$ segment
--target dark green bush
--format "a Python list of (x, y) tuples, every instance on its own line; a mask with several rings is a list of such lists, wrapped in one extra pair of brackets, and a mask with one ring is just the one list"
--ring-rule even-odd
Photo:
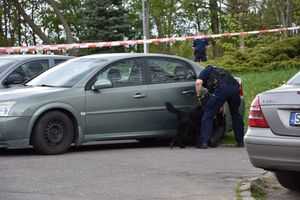
[(281, 69), (296, 68), (300, 68), (300, 60), (294, 59), (290, 59), (292, 60), (284, 61), (275, 61), (271, 63), (270, 63), (264, 67), (264, 68), (268, 70), (273, 69), (271, 70)]
[(290, 58), (286, 53), (282, 53), (284, 54), (281, 54), (275, 57), (274, 60), (275, 61), (283, 61), (291, 59)]
[(215, 59), (213, 60), (209, 60), (208, 64), (215, 64), (223, 67), (233, 72), (244, 72), (261, 71), (281, 69), (294, 68), (300, 68), (300, 37), (291, 37), (293, 38), (288, 38), (263, 47), (251, 48), (246, 48), (240, 49), (234, 52), (226, 52), (222, 58)]

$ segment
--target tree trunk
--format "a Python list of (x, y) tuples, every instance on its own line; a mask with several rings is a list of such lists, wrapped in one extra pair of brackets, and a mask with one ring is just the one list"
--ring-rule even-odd
[[(67, 43), (70, 44), (74, 43), (73, 38), (71, 33), (71, 29), (67, 21), (58, 8), (57, 3), (53, 0), (46, 0), (47, 3), (51, 6), (58, 17), (60, 21), (63, 26), (67, 37), (66, 40), (67, 38)], [(70, 49), (72, 50), (69, 50), (70, 55), (71, 55), (75, 56), (76, 54), (76, 53), (75, 49)]]
[[(219, 28), (219, 24), (218, 7), (217, 0), (209, 0), (210, 13), (211, 23), (211, 28), (214, 34), (219, 34), (220, 32)], [(213, 56), (213, 57), (217, 57), (221, 55), (220, 48), (219, 48), (214, 40), (212, 40)]]
[[(156, 24), (158, 33), (158, 38), (163, 38), (164, 36), (164, 31), (162, 25), (162, 23), (159, 17), (154, 16), (154, 20)], [(165, 51), (165, 44), (163, 43), (159, 43), (160, 48), (160, 52), (164, 53)]]
[(9, 11), (8, 7), (7, 0), (3, 0), (4, 14), (4, 40), (5, 46), (9, 45), (7, 44), (8, 38), (8, 23), (7, 16), (9, 15)]
[[(150, 0), (146, 0), (145, 3), (145, 20), (146, 36), (145, 34), (146, 38), (147, 39), (151, 38), (150, 37), (150, 33), (149, 35), (150, 29), (150, 6), (151, 8)], [(149, 43), (147, 43), (146, 48), (147, 48), (147, 52), (150, 53)]]
[[(33, 45), (36, 46), (37, 44), (36, 39), (36, 35), (34, 31), (35, 30), (30, 31), (31, 34), (32, 32), (32, 37)], [(34, 11), (36, 7), (35, 6), (34, 1), (32, 1), (31, 16), (32, 20), (34, 17)], [(28, 40), (29, 39), (25, 40), (28, 41)], [(27, 45), (27, 42), (26, 43)]]

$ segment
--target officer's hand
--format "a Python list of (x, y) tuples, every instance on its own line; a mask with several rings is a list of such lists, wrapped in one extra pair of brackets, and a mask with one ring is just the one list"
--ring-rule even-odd
[(200, 95), (202, 96), (197, 96), (197, 99), (198, 103), (202, 104), (203, 101), (205, 97), (204, 95)]
[(198, 101), (201, 101), (202, 97), (201, 95), (196, 97)]

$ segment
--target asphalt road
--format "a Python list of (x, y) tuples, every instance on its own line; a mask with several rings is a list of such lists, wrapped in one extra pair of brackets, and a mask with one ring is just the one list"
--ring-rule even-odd
[(0, 200), (54, 200), (94, 200), (98, 199), (105, 200), (173, 200), (179, 199), (196, 200), (223, 200), (235, 199), (235, 188), (242, 178), (250, 178), (259, 175), (264, 171), (251, 166), (244, 148), (230, 147), (222, 147), (206, 149), (198, 149), (191, 147), (184, 149), (175, 148), (171, 150), (167, 146), (153, 145), (146, 145), (133, 141), (112, 144), (102, 143), (72, 148), (65, 155), (45, 156), (38, 155), (31, 149), (22, 149), (0, 150)]

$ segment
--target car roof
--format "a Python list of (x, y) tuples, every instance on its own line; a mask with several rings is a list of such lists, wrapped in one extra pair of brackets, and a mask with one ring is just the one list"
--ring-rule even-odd
[(89, 58), (98, 58), (108, 60), (119, 59), (123, 58), (140, 57), (155, 57), (160, 56), (158, 57), (175, 58), (184, 59), (186, 58), (176, 56), (163, 54), (147, 53), (105, 53), (103, 54), (96, 54), (84, 56), (82, 57)]
[[(102, 54), (96, 54), (88, 55), (80, 57), (74, 58), (75, 59), (86, 58), (90, 58), (101, 59), (107, 63), (114, 62), (112, 61), (119, 60), (128, 58), (147, 57), (154, 57), (175, 58), (183, 60), (190, 63), (191, 64), (198, 69), (203, 69), (204, 67), (198, 63), (195, 62), (189, 59), (183, 57), (172, 55), (163, 54), (151, 53), (106, 53)], [(199, 72), (200, 71), (196, 72), (199, 73)]]
[(36, 54), (22, 54), (14, 55), (2, 54), (4, 55), (0, 55), (0, 59), (3, 58), (13, 59), (18, 60), (22, 60), (34, 58), (64, 58), (68, 59), (69, 58), (73, 58), (72, 56), (58, 55), (52, 55)]

